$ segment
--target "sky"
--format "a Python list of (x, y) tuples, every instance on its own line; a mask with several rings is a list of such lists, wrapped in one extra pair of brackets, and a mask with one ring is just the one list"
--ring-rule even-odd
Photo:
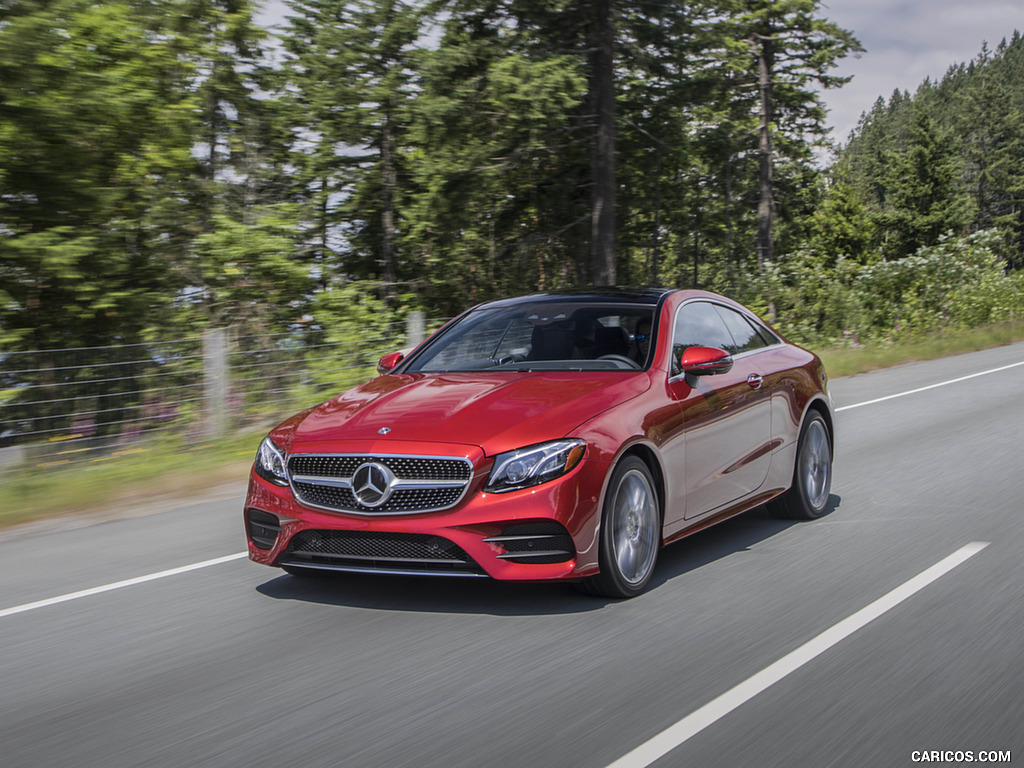
[(914, 92), (926, 77), (940, 81), (950, 66), (977, 58), (985, 41), (993, 51), (1002, 39), (1011, 37), (1015, 29), (1024, 34), (1024, 0), (824, 0), (819, 15), (854, 33), (866, 50), (858, 58), (848, 57), (841, 62), (833, 74), (853, 77), (852, 81), (838, 89), (824, 92), (823, 99), (829, 109), (828, 124), (832, 127), (834, 140), (844, 144), (863, 112), (868, 111), (880, 95), (887, 100), (896, 89)]

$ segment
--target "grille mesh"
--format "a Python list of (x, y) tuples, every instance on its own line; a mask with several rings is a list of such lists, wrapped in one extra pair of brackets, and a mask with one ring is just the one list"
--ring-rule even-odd
[(281, 561), (283, 565), (314, 565), (344, 569), (385, 570), (422, 572), (483, 574), (482, 569), (458, 546), (445, 538), (433, 535), (380, 532), (325, 530), (308, 530), (299, 533), (292, 539)]
[[(293, 488), (300, 501), (309, 505), (336, 511), (345, 511), (366, 514), (400, 514), (443, 510), (454, 506), (462, 496), (472, 476), (471, 466), (466, 459), (451, 457), (417, 457), (382, 455), (296, 455), (289, 459), (289, 472), (293, 479)], [(361, 505), (351, 488), (317, 482), (316, 478), (339, 480), (351, 480), (357, 469), (365, 463), (380, 464), (388, 468), (399, 481), (413, 481), (426, 486), (433, 482), (458, 482), (458, 486), (407, 489), (395, 488), (388, 499), (382, 504), (373, 508)]]
[(444, 457), (406, 457), (383, 455), (296, 455), (289, 460), (289, 469), (292, 475), (307, 475), (337, 478), (351, 478), (359, 466), (368, 462), (378, 463), (388, 467), (398, 478), (406, 479), (454, 481), (458, 480), (469, 481), (471, 472), (469, 464), (465, 459)]

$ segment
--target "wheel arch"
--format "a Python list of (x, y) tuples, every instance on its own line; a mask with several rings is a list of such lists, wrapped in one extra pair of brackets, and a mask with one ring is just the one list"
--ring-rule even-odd
[(645, 443), (634, 443), (625, 449), (615, 460), (613, 468), (627, 457), (636, 456), (647, 466), (653, 478), (659, 504), (659, 512), (662, 528), (664, 528), (666, 499), (666, 478), (663, 468), (655, 450)]
[(805, 411), (801, 425), (805, 422), (811, 412), (815, 411), (821, 415), (825, 422), (828, 432), (830, 448), (834, 455), (835, 445), (835, 441), (834, 418), (832, 410), (824, 399), (820, 398), (814, 398), (808, 405)]

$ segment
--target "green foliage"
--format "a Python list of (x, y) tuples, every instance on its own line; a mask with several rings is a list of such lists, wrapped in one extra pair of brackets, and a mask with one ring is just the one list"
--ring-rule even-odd
[(269, 328), (285, 326), (301, 316), (305, 297), (313, 285), (307, 268), (294, 257), (294, 233), (297, 223), (297, 206), (285, 204), (269, 209), (249, 212), (256, 221), (248, 224), (235, 221), (225, 214), (215, 214), (210, 222), (211, 228), (195, 238), (193, 253), (193, 290), (184, 305), (190, 309), (198, 304), (205, 311), (204, 324), (236, 326), (250, 333)]
[(886, 257), (898, 259), (912, 254), (917, 248), (935, 244), (946, 231), (961, 231), (965, 223), (962, 197), (957, 192), (955, 184), (959, 170), (959, 164), (952, 140), (947, 134), (941, 134), (935, 122), (921, 106), (914, 106), (907, 130), (906, 146), (901, 151), (891, 150), (885, 155), (886, 168), (883, 180), (884, 192), (875, 218), (883, 240), (882, 247)]
[(927, 79), (914, 94), (895, 92), (887, 102), (881, 99), (864, 116), (840, 157), (849, 181), (875, 226), (873, 247), (890, 260), (912, 255), (920, 246), (934, 245), (945, 232), (961, 233), (996, 228), (1004, 232), (1014, 248), (1008, 256), (1011, 266), (1020, 266), (1024, 234), (1024, 101), (1019, 84), (1024, 76), (1024, 41), (1016, 32), (1008, 42), (1004, 40), (994, 53), (985, 48), (970, 64), (954, 65), (937, 84)]
[(571, 253), (571, 237), (585, 231), (585, 224), (571, 225), (586, 208), (579, 203), (578, 173), (565, 175), (565, 152), (572, 156), (573, 112), (580, 104), (585, 82), (575, 59), (563, 56), (532, 57), (520, 52), (509, 53), (488, 38), (468, 39), (457, 29), (438, 51), (424, 54), (423, 93), (417, 101), (413, 134), (419, 149), (408, 157), (413, 196), (407, 214), (409, 226), (404, 248), (420, 263), (417, 276), (426, 283), (425, 298), (447, 315), (458, 311), (469, 304), (514, 291), (525, 284), (545, 287), (575, 283), (578, 279)]
[(412, 91), (413, 59), (422, 24), (423, 4), (398, 0), (363, 2), (288, 0), (294, 13), (282, 41), (288, 54), (280, 75), (281, 102), (293, 121), (289, 145), (293, 169), (293, 195), (304, 204), (305, 234), (303, 248), (325, 288), (334, 280), (377, 278), (383, 297), (393, 300), (401, 256), (396, 249), (404, 190), (398, 182), (405, 174), (404, 157), (408, 150), (407, 134)]
[(116, 0), (98, 5), (84, 0), (22, 1), (5, 4), (8, 13), (0, 29), (0, 285), (6, 300), (0, 306), (0, 327), (27, 348), (87, 346), (138, 341), (154, 326), (172, 329), (181, 313), (174, 310), (178, 293), (192, 289), (216, 264), (194, 269), (196, 236), (211, 237), (215, 207), (240, 213), (233, 190), (256, 178), (251, 170), (237, 181), (228, 177), (243, 168), (242, 134), (255, 86), (242, 71), (252, 68), (263, 33), (251, 24), (251, 6), (244, 0), (159, 0)]
[(334, 345), (345, 351), (341, 357), (312, 355), (309, 360), (307, 386), (311, 393), (310, 404), (322, 398), (323, 393), (337, 394), (354, 385), (377, 375), (376, 365), (381, 356), (404, 348), (404, 324), (400, 322), (400, 314), (377, 297), (377, 285), (354, 282), (335, 286), (318, 294), (311, 307), (312, 325), (322, 330), (318, 337), (328, 345)]
[(189, 70), (178, 58), (177, 39), (168, 26), (167, 7), (140, 5), (124, 0), (98, 5), (78, 0), (59, 0), (51, 3), (15, 2), (0, 29), (0, 264), (0, 287), (9, 299), (0, 309), (0, 324), (31, 346), (70, 346), (136, 338), (148, 319), (165, 307), (175, 282), (155, 243), (176, 237), (180, 224), (163, 216), (179, 206), (165, 203), (184, 193), (191, 170), (190, 151), (195, 123), (190, 120), (195, 101), (184, 86)]
[(837, 166), (833, 171), (833, 179), (820, 203), (810, 216), (807, 239), (807, 249), (818, 258), (823, 267), (834, 268), (841, 258), (865, 265), (878, 260), (879, 254), (873, 250), (875, 226), (862, 202), (851, 185), (847, 182), (841, 166)]
[[(839, 59), (860, 49), (855, 37), (822, 17), (818, 0), (702, 0), (692, 3), (589, 0), (292, 0), (276, 61), (265, 56), (266, 34), (254, 24), (251, 0), (6, 0), (0, 25), (0, 343), (13, 349), (100, 345), (182, 334), (212, 325), (317, 341), (399, 317), (414, 305), (444, 316), (494, 296), (587, 283), (610, 232), (600, 208), (614, 208), (617, 282), (704, 287), (743, 294), (778, 313), (801, 336), (887, 336), (911, 327), (984, 322), (1017, 310), (1017, 280), (999, 270), (1019, 265), (1024, 241), (1024, 42), (1017, 36), (911, 94), (898, 93), (869, 111), (828, 177), (815, 168), (814, 152), (824, 146), (824, 113), (817, 88), (843, 85), (832, 72)], [(754, 276), (759, 199), (766, 195), (759, 130), (759, 63), (768, 65), (777, 265), (763, 277)], [(925, 286), (931, 280), (957, 280), (956, 293)], [(981, 252), (998, 253), (1002, 262), (977, 261)], [(377, 350), (357, 367), (371, 372)], [(978, 242), (962, 235), (996, 229)]]
[(797, 252), (770, 269), (762, 280), (755, 280), (744, 287), (753, 307), (767, 296), (774, 298), (778, 329), (794, 339), (810, 343), (842, 338), (850, 343), (908, 338), (947, 328), (969, 328), (1024, 316), (1024, 274), (1006, 271), (1002, 239), (997, 231), (984, 231), (963, 237), (944, 237), (934, 246), (920, 248), (915, 255), (901, 260), (862, 265), (841, 257), (833, 267), (826, 267), (819, 255), (812, 251)]

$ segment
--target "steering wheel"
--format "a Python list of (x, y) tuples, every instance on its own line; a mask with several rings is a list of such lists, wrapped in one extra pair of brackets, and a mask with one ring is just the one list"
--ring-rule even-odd
[(623, 355), (615, 354), (606, 354), (596, 358), (599, 360), (610, 360), (616, 362), (621, 369), (640, 370), (641, 366), (635, 361)]

